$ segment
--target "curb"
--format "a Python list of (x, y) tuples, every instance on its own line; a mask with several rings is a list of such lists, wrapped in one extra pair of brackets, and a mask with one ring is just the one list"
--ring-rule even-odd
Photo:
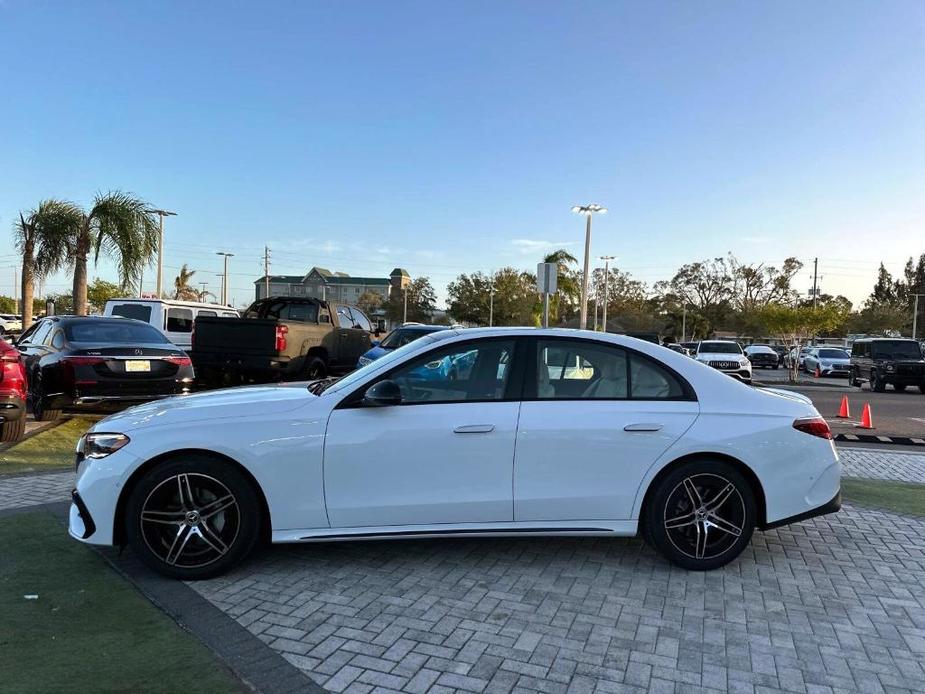
[(866, 443), (896, 445), (925, 447), (925, 439), (919, 438), (900, 436), (891, 436), (867, 434), (850, 434), (840, 433), (834, 435), (834, 441), (838, 442), (857, 443)]

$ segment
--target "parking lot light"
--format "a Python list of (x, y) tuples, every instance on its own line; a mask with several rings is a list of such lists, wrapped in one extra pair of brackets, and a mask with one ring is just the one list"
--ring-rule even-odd
[(586, 216), (586, 231), (582, 285), (580, 313), (580, 329), (587, 329), (588, 286), (589, 280), (590, 253), (592, 216), (595, 214), (603, 214), (607, 212), (607, 208), (595, 203), (581, 206), (572, 206), (572, 212)]

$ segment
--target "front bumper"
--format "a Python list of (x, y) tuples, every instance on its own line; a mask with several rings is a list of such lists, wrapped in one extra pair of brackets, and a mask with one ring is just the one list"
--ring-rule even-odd
[(86, 540), (92, 536), (96, 531), (96, 525), (88, 509), (76, 489), (71, 492), (72, 501), (69, 513), (69, 534), (76, 539), (82, 540)]
[(25, 402), (21, 397), (10, 394), (11, 395), (0, 396), (0, 422), (9, 422), (21, 420), (25, 415)]

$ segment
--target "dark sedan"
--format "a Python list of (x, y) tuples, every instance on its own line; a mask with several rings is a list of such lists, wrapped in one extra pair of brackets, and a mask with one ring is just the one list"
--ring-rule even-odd
[(29, 381), (29, 399), (35, 418), (41, 422), (57, 419), (62, 410), (107, 409), (188, 392), (194, 377), (191, 359), (154, 327), (141, 321), (118, 317), (53, 316), (39, 321), (22, 334), (16, 345), (22, 355)]
[(777, 369), (779, 366), (779, 355), (770, 346), (764, 345), (749, 345), (745, 350), (745, 354), (754, 367), (760, 367)]

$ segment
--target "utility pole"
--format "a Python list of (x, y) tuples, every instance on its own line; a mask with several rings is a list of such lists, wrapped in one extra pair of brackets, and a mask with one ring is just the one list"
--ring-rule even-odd
[(607, 315), (609, 300), (609, 262), (616, 258), (613, 256), (606, 255), (599, 258), (605, 261), (604, 295), (603, 314), (603, 331), (607, 333)]
[(227, 299), (228, 277), (228, 258), (233, 256), (235, 254), (220, 251), (215, 253), (224, 257), (224, 277), (222, 285), (221, 300), (222, 305), (227, 305), (228, 303)]
[(207, 286), (208, 286), (207, 282), (200, 282), (201, 288), (200, 296), (200, 300), (202, 303), (205, 299)]
[(494, 292), (494, 288), (493, 277), (492, 282), (490, 286), (490, 295), (489, 318), (489, 327), (493, 327), (493, 306)]
[(265, 294), (264, 298), (269, 298), (270, 277), (269, 279), (270, 261), (270, 253), (269, 248), (265, 245), (264, 262), (265, 284)]
[(914, 300), (913, 322), (912, 331), (912, 339), (916, 339), (917, 335), (917, 325), (918, 309), (919, 297), (925, 296), (925, 294), (920, 294), (916, 293), (918, 294), (913, 294)]
[(158, 253), (157, 276), (156, 286), (157, 298), (160, 299), (162, 295), (163, 261), (164, 249), (163, 225), (165, 216), (176, 216), (175, 212), (159, 209), (151, 209), (145, 211), (150, 214), (157, 214), (159, 217), (159, 232)]
[(582, 206), (573, 206), (572, 211), (586, 216), (586, 230), (584, 256), (580, 313), (580, 329), (587, 329), (587, 324), (588, 294), (591, 236), (592, 223), (591, 219), (594, 213), (602, 214), (607, 212), (607, 209), (596, 203)]
[(813, 288), (813, 309), (815, 310), (817, 306), (818, 288), (818, 258), (814, 258)]
[(404, 288), (403, 291), (403, 324), (407, 322), (407, 288)]

